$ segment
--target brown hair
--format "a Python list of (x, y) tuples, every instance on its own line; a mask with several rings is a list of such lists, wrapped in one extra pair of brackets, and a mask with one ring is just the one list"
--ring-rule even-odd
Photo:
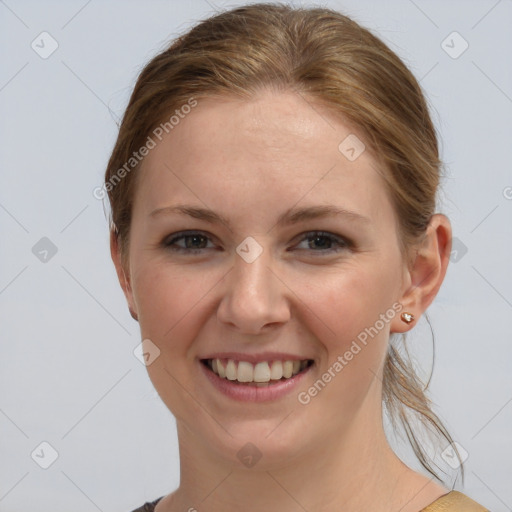
[[(125, 172), (122, 179), (114, 180), (135, 152), (144, 145), (157, 126), (165, 121), (176, 108), (203, 97), (226, 94), (249, 98), (263, 88), (295, 91), (326, 106), (360, 131), (369, 147), (381, 159), (390, 195), (399, 221), (400, 238), (403, 248), (410, 247), (422, 237), (434, 212), (441, 168), (436, 134), (421, 87), (403, 62), (380, 39), (348, 17), (327, 8), (297, 8), (276, 4), (254, 4), (218, 14), (197, 24), (149, 62), (140, 74), (121, 123), (118, 137), (107, 167), (105, 178), (111, 209), (111, 229), (117, 238), (123, 261), (127, 261), (130, 226), (137, 172)], [(434, 427), (432, 432), (452, 444), (452, 438), (432, 408), (431, 403), (409, 357), (405, 357), (390, 343), (384, 369), (383, 400), (395, 427), (399, 419), (421, 464), (429, 473), (438, 478), (430, 459), (412, 428), (409, 413), (414, 411), (424, 427)], [(462, 469), (462, 461), (455, 447)], [(140, 170), (140, 163), (133, 170)]]

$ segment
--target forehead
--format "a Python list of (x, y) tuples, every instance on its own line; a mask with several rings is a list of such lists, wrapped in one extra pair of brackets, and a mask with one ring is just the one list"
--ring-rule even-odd
[(249, 199), (266, 211), (289, 208), (300, 200), (302, 205), (329, 203), (376, 217), (391, 209), (387, 195), (382, 170), (367, 148), (354, 160), (363, 147), (362, 137), (331, 112), (298, 92), (278, 93), (267, 91), (250, 100), (243, 100), (231, 97), (199, 99), (196, 107), (158, 140), (143, 162), (142, 175), (136, 195), (136, 206), (147, 214), (153, 209), (182, 201), (208, 204), (210, 208), (220, 210), (231, 216), (230, 208), (247, 208)]

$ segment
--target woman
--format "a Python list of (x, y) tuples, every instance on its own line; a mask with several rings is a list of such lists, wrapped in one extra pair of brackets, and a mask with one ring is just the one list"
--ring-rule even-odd
[[(437, 294), (446, 273), (451, 244), (450, 220), (434, 211), (440, 165), (436, 136), (420, 86), (398, 57), (377, 38), (344, 15), (324, 8), (298, 9), (272, 4), (257, 4), (228, 11), (198, 24), (154, 59), (142, 70), (127, 108), (104, 178), (112, 209), (111, 254), (133, 318), (140, 323), (146, 365), (156, 391), (176, 418), (180, 451), (180, 486), (172, 493), (138, 509), (155, 512), (236, 510), (381, 511), (487, 510), (468, 497), (445, 487), (410, 424), (411, 411), (462, 460), (448, 432), (434, 413), (409, 360), (397, 348), (395, 338), (413, 328)], [(427, 475), (407, 467), (390, 448), (382, 424), (383, 402), (397, 425), (400, 420)]]

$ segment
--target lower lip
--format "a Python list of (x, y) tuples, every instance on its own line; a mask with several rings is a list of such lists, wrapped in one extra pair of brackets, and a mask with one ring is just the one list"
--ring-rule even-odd
[(222, 378), (209, 369), (200, 361), (199, 362), (202, 372), (215, 387), (215, 388), (228, 397), (238, 401), (247, 402), (258, 402), (273, 401), (283, 397), (292, 392), (309, 372), (314, 365), (308, 367), (289, 379), (269, 382), (276, 382), (265, 387), (243, 384), (238, 384), (237, 381), (232, 381), (225, 378)]

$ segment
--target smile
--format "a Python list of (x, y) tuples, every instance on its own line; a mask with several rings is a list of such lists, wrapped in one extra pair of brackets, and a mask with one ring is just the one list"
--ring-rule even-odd
[(289, 360), (261, 361), (255, 364), (245, 361), (238, 361), (231, 359), (204, 359), (200, 362), (221, 378), (243, 384), (254, 385), (267, 385), (275, 383), (289, 379), (309, 368), (313, 364), (313, 360), (309, 359), (301, 360)]

